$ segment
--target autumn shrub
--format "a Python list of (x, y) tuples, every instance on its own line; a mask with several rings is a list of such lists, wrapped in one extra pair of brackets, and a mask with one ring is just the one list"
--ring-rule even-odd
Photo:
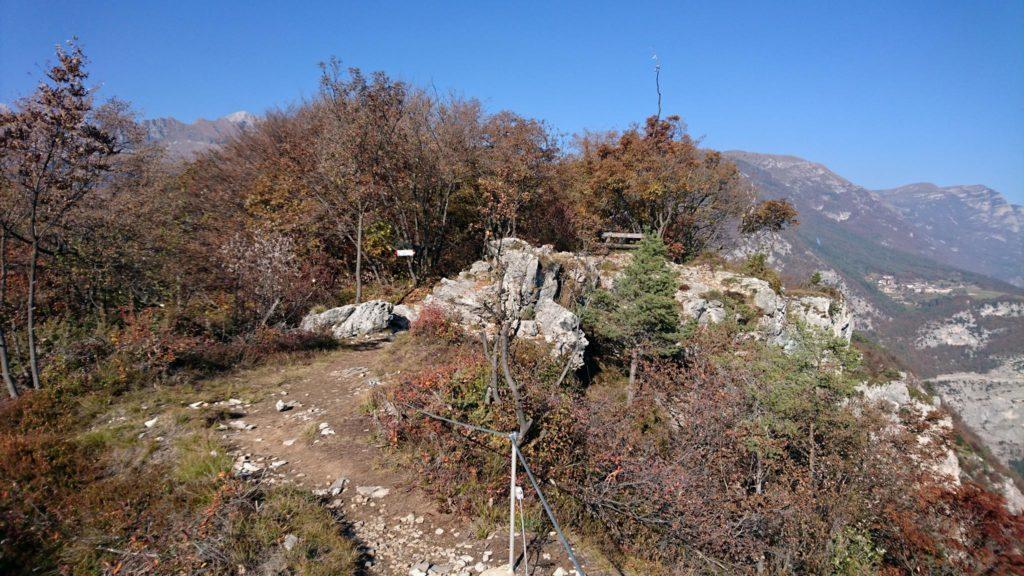
[[(493, 503), (507, 497), (508, 438), (472, 432), (428, 416), (423, 412), (500, 431), (510, 431), (518, 428), (512, 405), (513, 399), (506, 386), (499, 384), (499, 399), (491, 404), (486, 401), (490, 364), (473, 341), (450, 346), (437, 356), (443, 360), (433, 363), (381, 392), (377, 403), (382, 430), (393, 446), (406, 450), (420, 471), (424, 487), (435, 494), (450, 509), (486, 516), (493, 513)], [(555, 386), (563, 365), (549, 356), (546, 347), (517, 341), (512, 348), (514, 374), (523, 395), (523, 409), (539, 432), (521, 447), (537, 473), (557, 475), (573, 471), (576, 457), (573, 448), (578, 445), (578, 391), (567, 385)], [(526, 496), (530, 505), (537, 504), (533, 496)]]
[(740, 232), (744, 234), (777, 233), (799, 224), (798, 218), (798, 212), (788, 199), (770, 199), (761, 201), (752, 205), (742, 217), (740, 225)]
[(178, 358), (172, 368), (193, 370), (203, 374), (254, 365), (276, 354), (284, 354), (314, 352), (335, 349), (338, 345), (337, 341), (329, 335), (298, 330), (283, 330), (275, 328), (267, 328), (255, 332), (245, 337), (238, 337), (225, 342), (217, 341), (208, 341), (184, 351)]
[(958, 487), (926, 486), (911, 494), (914, 506), (898, 510), (890, 508), (885, 511), (885, 522), (878, 531), (884, 536), (883, 544), (886, 550), (886, 560), (908, 574), (928, 570), (935, 573), (982, 574), (1019, 574), (1024, 566), (1024, 514), (1012, 514), (1006, 510), (1004, 498), (972, 482), (966, 482)]
[(750, 276), (761, 279), (769, 283), (770, 287), (777, 293), (781, 293), (782, 289), (782, 281), (778, 273), (768, 263), (766, 254), (758, 253), (749, 256), (743, 263), (740, 269), (741, 273)]
[(463, 331), (458, 319), (454, 318), (449, 311), (442, 306), (434, 303), (428, 303), (422, 307), (417, 318), (411, 324), (410, 331), (415, 337), (450, 344), (456, 343), (462, 336)]

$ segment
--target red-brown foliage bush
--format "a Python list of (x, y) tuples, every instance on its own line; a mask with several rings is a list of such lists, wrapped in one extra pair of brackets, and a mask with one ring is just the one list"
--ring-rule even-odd
[[(931, 457), (908, 428), (893, 428), (885, 415), (869, 405), (824, 404), (821, 414), (797, 410), (770, 415), (762, 390), (766, 385), (747, 364), (725, 365), (693, 350), (685, 362), (656, 362), (641, 367), (640, 387), (631, 406), (604, 396), (589, 397), (575, 386), (553, 388), (555, 366), (542, 348), (518, 343), (513, 348), (513, 369), (524, 393), (524, 409), (536, 423), (522, 450), (564, 519), (597, 537), (613, 555), (623, 553), (665, 563), (670, 569), (743, 573), (814, 573), (871, 568), (887, 574), (912, 573), (916, 566), (942, 573), (955, 567), (968, 572), (1002, 573), (1019, 560), (1019, 518), (1013, 519), (990, 494), (967, 487), (951, 493), (915, 460)], [(495, 514), (493, 504), (506, 497), (508, 441), (426, 417), (409, 406), (501, 431), (517, 429), (505, 389), (500, 404), (484, 403), (490, 365), (476, 347), (468, 343), (446, 349), (445, 358), (380, 394), (381, 422), (392, 442), (410, 449), (427, 485), (452, 509)], [(807, 424), (821, 426), (812, 430), (813, 454), (807, 453)], [(792, 410), (784, 403), (774, 410)]]
[(437, 304), (431, 303), (422, 307), (418, 316), (411, 326), (410, 331), (415, 337), (433, 339), (450, 344), (457, 342), (462, 336), (462, 329), (458, 321), (443, 307)]
[[(513, 400), (506, 386), (499, 384), (499, 400), (491, 405), (485, 402), (490, 364), (477, 347), (464, 343), (450, 346), (437, 354), (439, 360), (381, 393), (378, 400), (382, 428), (393, 444), (405, 446), (414, 453), (426, 487), (434, 492), (452, 509), (470, 511), (481, 502), (507, 497), (508, 442), (505, 438), (473, 432), (423, 415), (422, 410), (452, 419), (501, 431), (510, 431), (518, 428), (512, 405)], [(573, 472), (577, 455), (572, 448), (581, 442), (576, 436), (581, 415), (575, 393), (568, 389), (553, 387), (560, 367), (541, 348), (518, 343), (514, 348), (516, 377), (523, 395), (523, 409), (543, 433), (532, 436), (521, 449), (539, 475), (562, 478)]]
[(276, 328), (265, 328), (244, 336), (240, 336), (224, 342), (207, 339), (190, 348), (179, 353), (172, 368), (193, 370), (205, 373), (227, 370), (238, 367), (251, 366), (273, 355), (329, 350), (337, 347), (339, 343), (329, 335), (299, 330), (284, 330)]

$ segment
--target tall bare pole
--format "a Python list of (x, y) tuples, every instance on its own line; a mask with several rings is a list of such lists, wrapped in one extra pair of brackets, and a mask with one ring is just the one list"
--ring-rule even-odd
[(513, 571), (515, 566), (514, 562), (515, 558), (514, 552), (515, 546), (515, 522), (516, 483), (517, 461), (516, 455), (517, 435), (514, 431), (509, 436), (511, 447), (511, 475), (509, 501), (510, 510), (509, 511), (509, 570)]
[(657, 114), (656, 118), (659, 119), (662, 111), (662, 95), (660, 85), (660, 74), (661, 66), (660, 61), (656, 53), (651, 57), (655, 62), (655, 73), (657, 100)]

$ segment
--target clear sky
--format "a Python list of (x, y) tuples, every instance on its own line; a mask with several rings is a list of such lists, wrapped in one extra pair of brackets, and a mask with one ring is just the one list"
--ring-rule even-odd
[(940, 184), (983, 183), (1024, 204), (1024, 0), (942, 2), (638, 2), (351, 2), (103, 1), (0, 0), (0, 103), (30, 92), (58, 42), (77, 34), (92, 60), (91, 70), (103, 96), (115, 95), (131, 101), (146, 117), (213, 118), (241, 109), (257, 112), (298, 101), (316, 92), (317, 63), (337, 54), (346, 64), (387, 72), (399, 78), (481, 99), (490, 110), (505, 108), (544, 119), (561, 132), (620, 127), (655, 112), (652, 53), (662, 61), (665, 113), (679, 113), (709, 147), (793, 154), (821, 162), (856, 183), (875, 189), (928, 180)]

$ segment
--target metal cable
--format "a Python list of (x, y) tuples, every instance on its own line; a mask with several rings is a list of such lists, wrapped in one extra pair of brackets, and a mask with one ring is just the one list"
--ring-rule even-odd
[(513, 442), (513, 447), (532, 485), (560, 540), (575, 568), (579, 576), (586, 576), (575, 555), (572, 548), (559, 525), (549, 505), (524, 456), (517, 446)]
[[(531, 484), (538, 496), (543, 508), (552, 524), (561, 543), (579, 576), (586, 576), (585, 572), (579, 563), (571, 546), (566, 538), (524, 456), (517, 445), (515, 432), (510, 433), (502, 432), (475, 425), (457, 421), (431, 413), (427, 411), (407, 405), (410, 409), (432, 418), (465, 428), (507, 438), (524, 469)], [(514, 526), (510, 526), (510, 530), (514, 532)], [(524, 548), (524, 561), (526, 557), (526, 552)]]
[(446, 422), (451, 424), (469, 429), (503, 437), (508, 438), (510, 434), (509, 432), (502, 432), (479, 426), (471, 424), (460, 422), (411, 406), (406, 405), (412, 410), (432, 418)]

